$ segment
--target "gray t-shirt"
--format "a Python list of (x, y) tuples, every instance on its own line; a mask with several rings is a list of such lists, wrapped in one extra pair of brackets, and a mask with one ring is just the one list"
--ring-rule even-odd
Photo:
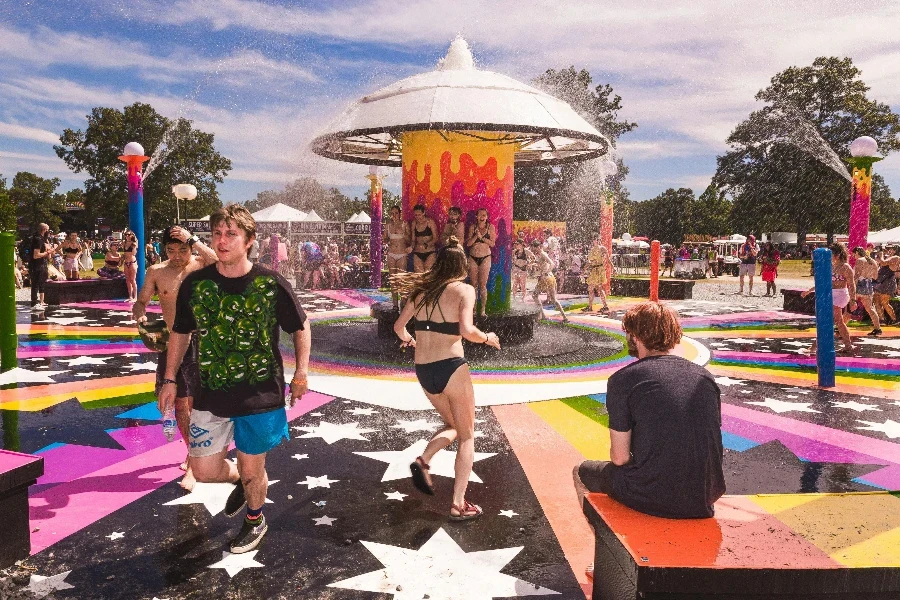
[(676, 355), (646, 357), (613, 373), (608, 383), (607, 402), (610, 429), (621, 432), (631, 431), (631, 462), (613, 470), (613, 498), (629, 507), (647, 514), (670, 518), (701, 518), (713, 516), (713, 503), (726, 492), (722, 468), (723, 450), (721, 435), (720, 391), (711, 374), (704, 368)]

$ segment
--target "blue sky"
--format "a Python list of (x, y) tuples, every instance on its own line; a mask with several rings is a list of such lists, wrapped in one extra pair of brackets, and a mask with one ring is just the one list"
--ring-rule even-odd
[[(185, 117), (216, 136), (216, 146), (235, 167), (220, 189), (223, 201), (245, 201), (265, 189), (279, 188), (299, 176), (311, 176), (356, 195), (364, 188), (366, 168), (317, 158), (308, 151), (308, 142), (352, 101), (402, 77), (432, 69), (457, 34), (463, 35), (473, 48), (478, 66), (528, 81), (546, 69), (572, 66), (589, 69), (596, 83), (611, 83), (623, 99), (623, 117), (640, 124), (638, 129), (620, 139), (618, 152), (632, 170), (626, 183), (635, 199), (647, 199), (670, 187), (688, 186), (699, 193), (708, 183), (730, 130), (758, 106), (752, 98), (776, 72), (793, 65), (808, 65), (818, 55), (850, 56), (862, 71), (871, 96), (900, 112), (900, 2), (729, 2), (698, 0), (681, 5), (639, 1), (629, 3), (548, 1), (444, 2), (256, 2), (250, 1), (42, 0), (28, 3), (0, 2), (0, 173), (10, 179), (20, 169), (62, 179), (61, 190), (80, 186), (84, 176), (70, 172), (51, 148), (64, 128), (85, 128), (85, 115), (95, 106), (123, 107), (136, 101), (148, 102), (168, 117)], [(875, 167), (900, 196), (900, 156), (892, 156)], [(384, 183), (399, 192), (399, 172), (391, 172)]]

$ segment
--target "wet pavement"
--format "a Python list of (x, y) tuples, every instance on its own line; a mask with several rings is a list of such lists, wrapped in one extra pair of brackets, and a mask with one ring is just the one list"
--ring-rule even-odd
[[(618, 319), (637, 300), (614, 298), (611, 319), (574, 313), (570, 328), (554, 322), (546, 330), (564, 332), (557, 358), (531, 357), (534, 364), (525, 369), (509, 360), (474, 365), (477, 408), (476, 460), (468, 497), (485, 509), (485, 516), (471, 523), (448, 522), (454, 446), (432, 461), (438, 494), (424, 497), (411, 486), (407, 468), (439, 421), (418, 389), (407, 356), (385, 365), (363, 354), (358, 335), (314, 345), (310, 393), (289, 412), (291, 439), (268, 454), (269, 501), (265, 508), (270, 531), (257, 551), (238, 556), (227, 553), (227, 543), (241, 524), (222, 515), (230, 484), (199, 485), (189, 494), (178, 485), (184, 442), (165, 442), (152, 393), (156, 356), (140, 343), (126, 303), (112, 302), (56, 307), (34, 313), (23, 303), (18, 310), (19, 368), (0, 376), (4, 448), (43, 455), (46, 473), (30, 491), (33, 555), (26, 561), (32, 597), (65, 598), (496, 598), (522, 596), (584, 598), (588, 586), (583, 570), (592, 559), (593, 539), (571, 490), (571, 467), (582, 459), (609, 459), (604, 387), (609, 374), (630, 360), (622, 354)], [(838, 358), (838, 386), (829, 390), (816, 388), (814, 364), (805, 354), (814, 336), (811, 320), (748, 302), (692, 300), (668, 303), (680, 313), (687, 336), (676, 352), (711, 369), (721, 387), (726, 480), (729, 495), (900, 490), (900, 330), (885, 327), (885, 337), (864, 339), (854, 356)], [(298, 294), (314, 323), (314, 340), (343, 320), (366, 325), (369, 303), (381, 297), (361, 291), (329, 291)], [(898, 550), (878, 550), (900, 566)], [(844, 535), (836, 523), (829, 544)], [(878, 535), (897, 536), (900, 525)], [(576, 305), (584, 299), (566, 297), (565, 303)]]

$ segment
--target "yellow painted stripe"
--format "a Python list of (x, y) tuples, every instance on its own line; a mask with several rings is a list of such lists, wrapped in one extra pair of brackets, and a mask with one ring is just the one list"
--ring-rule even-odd
[(155, 383), (144, 383), (131, 385), (109, 387), (100, 389), (83, 391), (72, 393), (53, 394), (29, 399), (6, 402), (0, 404), (0, 408), (6, 410), (37, 411), (53, 406), (74, 398), (83, 403), (92, 401), (150, 392), (154, 391)]
[(753, 501), (835, 560), (849, 567), (900, 567), (900, 499), (886, 492), (871, 493), (823, 494), (808, 494), (809, 498), (798, 498), (794, 495), (759, 495), (750, 497)]
[(559, 400), (528, 403), (528, 407), (537, 414), (583, 455), (587, 460), (609, 460), (610, 441), (608, 428), (607, 428), (560, 401)]
[[(720, 366), (725, 367), (730, 371), (737, 373), (742, 373), (762, 375), (768, 374), (775, 376), (791, 378), (806, 381), (814, 382), (818, 380), (817, 374), (813, 372), (804, 372), (767, 368), (752, 367), (740, 366), (728, 364), (729, 365), (711, 365), (714, 367)], [(900, 391), (900, 382), (887, 380), (869, 379), (858, 377), (851, 377), (836, 375), (836, 382), (842, 384), (853, 386), (889, 390), (896, 390)]]

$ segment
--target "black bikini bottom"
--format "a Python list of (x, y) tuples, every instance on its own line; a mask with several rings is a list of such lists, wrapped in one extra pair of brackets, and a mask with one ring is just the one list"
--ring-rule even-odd
[(437, 361), (415, 365), (416, 376), (420, 384), (425, 391), (431, 394), (439, 394), (443, 392), (452, 376), (459, 367), (467, 363), (466, 359), (461, 357), (454, 357)]
[(492, 256), (490, 255), (484, 255), (486, 256), (478, 257), (470, 256), (469, 258), (473, 260), (479, 266), (482, 264), (484, 260), (488, 259)]
[(413, 254), (419, 258), (423, 262), (427, 260), (429, 256), (435, 253), (435, 251), (430, 251), (428, 252), (414, 252)]

